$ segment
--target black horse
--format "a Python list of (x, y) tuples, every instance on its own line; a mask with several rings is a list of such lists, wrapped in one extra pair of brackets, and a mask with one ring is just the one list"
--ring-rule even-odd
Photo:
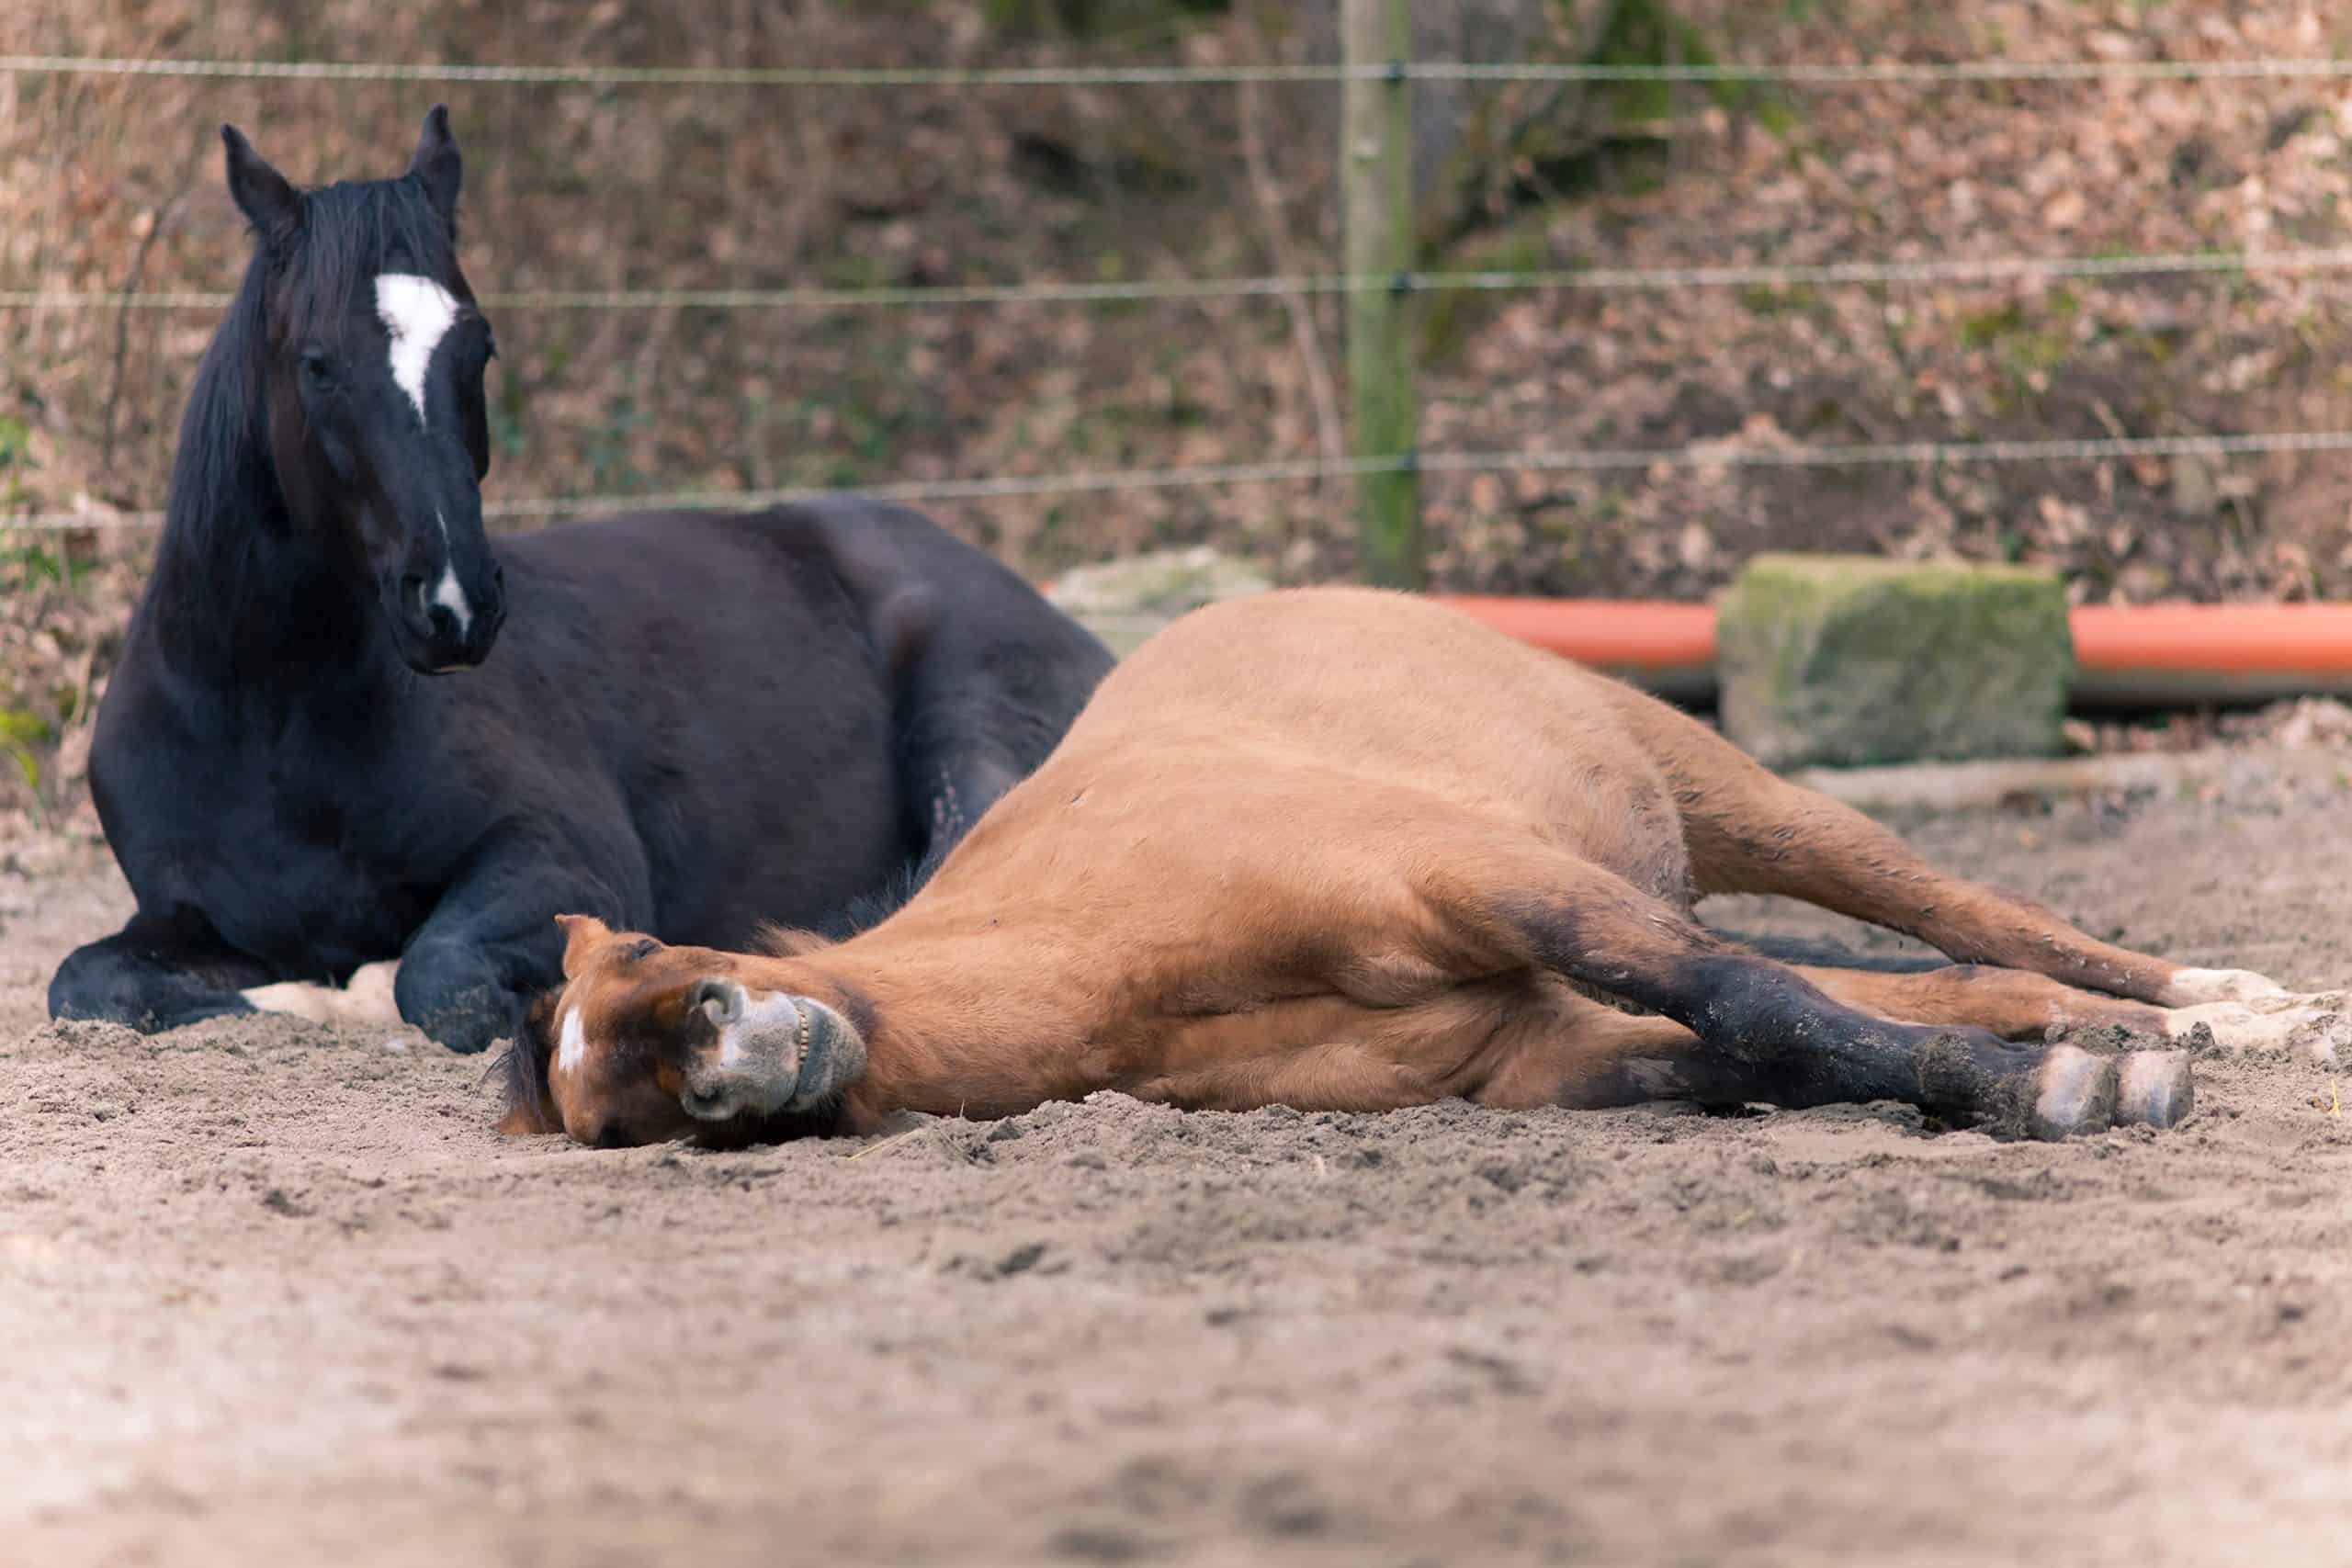
[(458, 1051), (512, 1035), (529, 995), (560, 981), (558, 912), (582, 911), (697, 945), (741, 946), (763, 920), (818, 926), (955, 838), (1052, 749), (1112, 660), (1102, 647), (1008, 571), (912, 512), (849, 497), (751, 515), (642, 514), (489, 542), (478, 488), (490, 462), (483, 383), (493, 339), (455, 258), (460, 154), (436, 107), (403, 177), (299, 192), (226, 126), (228, 186), (257, 239), (241, 288), (202, 364), (183, 424), (160, 553), (98, 718), (89, 773), (100, 817), (139, 906), (124, 931), (69, 955), (50, 986), (51, 1012), (161, 1029), (250, 1009), (243, 989), (281, 981), (340, 982), (360, 965), (396, 957), (400, 1015)]

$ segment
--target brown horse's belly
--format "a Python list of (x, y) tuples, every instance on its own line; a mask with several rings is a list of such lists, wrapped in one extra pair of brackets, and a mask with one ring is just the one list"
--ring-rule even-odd
[(1136, 1053), (1120, 1088), (1142, 1099), (1203, 1110), (1245, 1111), (1279, 1103), (1302, 1110), (1386, 1111), (1472, 1093), (1489, 1072), (1492, 1043), (1508, 1024), (1540, 1001), (1541, 985), (1530, 976), (1505, 976), (1454, 985), (1406, 1005), (1378, 1008), (1331, 994), (1283, 1001), (1250, 1010), (1170, 1022), (1148, 1051)]

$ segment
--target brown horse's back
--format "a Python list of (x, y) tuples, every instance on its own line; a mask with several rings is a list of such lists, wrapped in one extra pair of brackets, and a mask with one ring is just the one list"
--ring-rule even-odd
[(1105, 841), (1170, 859), (1212, 852), (1230, 867), (1237, 849), (1254, 843), (1265, 852), (1237, 859), (1277, 872), (1296, 852), (1328, 859), (1344, 840), (1378, 858), (1438, 847), (1449, 834), (1529, 834), (1601, 865), (1679, 905), (1689, 902), (1689, 869), (1671, 791), (1644, 730), (1687, 720), (1626, 687), (1491, 631), (1455, 612), (1405, 595), (1359, 589), (1306, 589), (1258, 595), (1197, 611), (1163, 631), (1112, 672), (1046, 766), (1009, 798), (941, 874), (951, 889), (965, 859), (1000, 868), (1008, 855), (1033, 861), (1024, 878), (1048, 883), (1091, 862)]

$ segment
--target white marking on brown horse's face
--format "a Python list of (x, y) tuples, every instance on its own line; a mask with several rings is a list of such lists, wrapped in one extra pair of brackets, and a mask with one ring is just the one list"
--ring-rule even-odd
[(454, 296), (436, 280), (416, 275), (386, 273), (376, 278), (377, 310), (390, 339), (390, 360), (393, 379), (414, 405), (421, 423), (425, 420), (424, 377), (434, 352), (455, 321), (459, 309)]
[(577, 1071), (584, 1061), (587, 1046), (581, 1009), (564, 1009), (556, 1059), (556, 1069), (567, 1075)]

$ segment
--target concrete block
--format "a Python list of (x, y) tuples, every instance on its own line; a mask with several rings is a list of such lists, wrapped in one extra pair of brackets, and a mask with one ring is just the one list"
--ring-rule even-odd
[(2054, 574), (2027, 568), (1886, 561), (1871, 558), (1768, 554), (1750, 561), (1719, 607), (1717, 653), (1724, 730), (1734, 741), (1773, 768), (2049, 755), (2059, 752), (2073, 657), (2064, 585)]
[(1205, 604), (1269, 590), (1272, 581), (1253, 564), (1204, 546), (1187, 549), (1160, 551), (1073, 570), (1046, 589), (1047, 599), (1091, 630), (1122, 659), (1148, 637), (1182, 614)]

